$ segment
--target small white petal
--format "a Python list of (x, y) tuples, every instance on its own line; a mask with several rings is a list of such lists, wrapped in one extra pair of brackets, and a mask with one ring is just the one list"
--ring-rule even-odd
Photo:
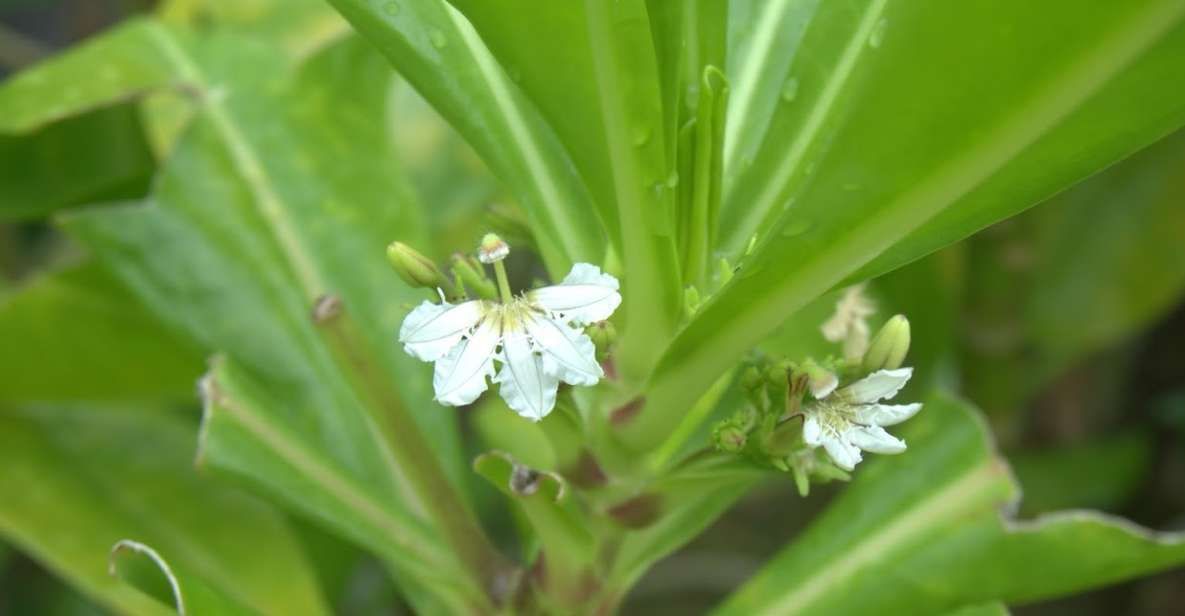
[(607, 319), (616, 309), (622, 300), (618, 292), (619, 284), (616, 278), (587, 263), (576, 263), (570, 272), (560, 284), (545, 287), (528, 292), (528, 301), (549, 311), (562, 314), (566, 320), (580, 325)]
[(458, 344), (465, 333), (479, 321), (487, 308), (485, 302), (471, 301), (456, 305), (446, 303), (438, 304), (425, 301), (405, 317), (400, 330), (399, 339), (407, 353), (423, 361), (434, 361), (442, 357)]
[(906, 444), (901, 440), (891, 435), (879, 426), (866, 427), (858, 426), (848, 431), (845, 436), (850, 443), (868, 452), (884, 454), (897, 454), (906, 450)]
[(803, 438), (805, 443), (812, 448), (817, 447), (822, 444), (822, 430), (821, 426), (814, 415), (808, 415), (804, 421), (803, 430)]
[(535, 421), (540, 420), (554, 408), (559, 379), (544, 372), (542, 358), (532, 350), (530, 340), (524, 330), (508, 330), (503, 339), (503, 350), (500, 358), (503, 364), (494, 381), (500, 384), (499, 392), (509, 407), (522, 416)]
[(844, 388), (840, 392), (850, 402), (860, 404), (871, 404), (883, 399), (891, 398), (897, 394), (909, 380), (912, 374), (912, 368), (907, 367), (891, 370), (879, 370), (856, 382)]
[(817, 399), (823, 399), (832, 393), (838, 385), (838, 377), (833, 373), (828, 371), (819, 377), (810, 379), (809, 384), (812, 395)]
[(853, 445), (839, 438), (827, 438), (823, 440), (823, 445), (829, 456), (837, 466), (844, 470), (851, 471), (862, 459), (859, 449)]
[(437, 401), (445, 405), (460, 406), (471, 403), (479, 397), (487, 388), (486, 377), (494, 374), (493, 357), (499, 341), (499, 328), (498, 319), (491, 317), (483, 319), (473, 334), (463, 340), (445, 356), (436, 362), (433, 382)]
[(543, 352), (544, 369), (550, 374), (569, 384), (588, 386), (595, 385), (603, 375), (603, 371), (595, 357), (595, 345), (587, 335), (561, 321), (544, 316), (532, 316), (527, 317), (526, 328), (539, 350)]
[(922, 407), (921, 402), (903, 405), (889, 405), (873, 404), (860, 406), (855, 413), (855, 418), (858, 423), (866, 425), (885, 426), (891, 426), (902, 422), (914, 416)]

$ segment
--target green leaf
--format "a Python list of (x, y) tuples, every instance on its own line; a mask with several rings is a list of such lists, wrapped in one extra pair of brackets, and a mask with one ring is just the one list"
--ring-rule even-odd
[(1185, 253), (1181, 249), (1181, 238), (1185, 236), (1185, 187), (1179, 180), (1185, 172), (1185, 132), (1179, 132), (1060, 196), (1032, 214), (1037, 236), (1031, 292), (1024, 308), (1024, 317), (1040, 357), (1036, 380), (1051, 377), (1074, 361), (1144, 329), (1167, 313), (1185, 294)]
[[(210, 349), (224, 353), (245, 375), (221, 386), (233, 399), (239, 387), (250, 391), (240, 405), (251, 412), (225, 414), (227, 421), (209, 420), (203, 446), (204, 463), (243, 474), (298, 511), (326, 522), (357, 505), (384, 519), (408, 519), (432, 529), (440, 519), (425, 519), (433, 507), (405, 476), (445, 465), (450, 481), (440, 478), (440, 490), (461, 484), (464, 471), (453, 414), (431, 402), (429, 368), (407, 356), (392, 340), (409, 303), (420, 296), (388, 271), (382, 248), (393, 238), (419, 233), (401, 197), (407, 194), (402, 177), (392, 166), (390, 134), (374, 127), (384, 125), (392, 75), (384, 60), (356, 39), (345, 40), (297, 66), (274, 48), (227, 36), (187, 37), (154, 25), (140, 54), (164, 57), (190, 90), (201, 93), (202, 103), (157, 180), (151, 203), (79, 214), (66, 227), (94, 250), (157, 314)], [(430, 452), (411, 468), (389, 444), (383, 417), (350, 374), (357, 372), (372, 382), (398, 383), (400, 399), (381, 413), (407, 413), (415, 420), (398, 433)], [(357, 325), (358, 355), (345, 362), (313, 323), (313, 303), (332, 293)], [(445, 563), (387, 549), (383, 555), (400, 565), (398, 570), (444, 578), (449, 590), (417, 577), (429, 594), (461, 601), (467, 596), (454, 588), (470, 581), (451, 558)], [(334, 530), (364, 545), (373, 545), (375, 526), (346, 533), (345, 520)], [(322, 471), (309, 479), (291, 476), (301, 459), (311, 458)], [(364, 502), (326, 484), (340, 481), (364, 487)], [(426, 542), (441, 550), (439, 534), (416, 532)], [(469, 515), (462, 503), (452, 509), (455, 516)]]
[[(172, 333), (115, 278), (92, 262), (37, 278), (15, 293), (0, 300), (0, 339), (6, 341), (0, 350), (0, 372), (6, 376), (0, 383), (0, 399), (10, 402), (37, 400), (125, 400), (163, 397), (192, 400), (194, 385), (203, 368), (201, 355), (191, 342)], [(111, 355), (118, 348), (118, 359)]]
[(1179, 132), (1026, 213), (969, 241), (969, 275), (975, 280), (964, 301), (969, 318), (978, 324), (964, 347), (965, 389), (991, 416), (1018, 418), (1025, 401), (1062, 374), (1097, 353), (1118, 347), (1161, 319), (1185, 293), (1185, 257), (1177, 247), (1185, 229), (1185, 211), (1180, 207), (1185, 191), (1178, 180), (1185, 169), (1185, 133)]
[(908, 613), (936, 615), (965, 605), (989, 601), (1022, 603), (1068, 594), (1185, 563), (1185, 536), (1153, 533), (1120, 519), (1085, 511), (1052, 514), (1029, 521), (1015, 521), (1003, 513), (1014, 509), (1020, 492), (1003, 460), (994, 452), (979, 414), (963, 403), (937, 395), (901, 431), (910, 449), (900, 456), (879, 456), (861, 466), (844, 492), (793, 544), (782, 550), (716, 612), (720, 614)]
[(646, 4), (641, 0), (618, 2), (544, 3), (510, 0), (498, 3), (466, 0), (456, 3), (510, 73), (520, 75), (519, 84), (549, 121), (583, 175), (601, 219), (622, 259), (624, 321), (638, 324), (623, 340), (617, 358), (624, 377), (635, 380), (645, 375), (676, 325), (680, 298), (673, 225), (674, 160), (669, 160), (659, 70)]
[(23, 219), (43, 217), (59, 209), (99, 201), (141, 197), (146, 193), (155, 162), (132, 106), (119, 106), (74, 117), (29, 134), (17, 136), (0, 135), (0, 220)]
[[(1095, 11), (1081, 11), (1070, 2), (1043, 3), (1037, 16), (1029, 2), (894, 3), (872, 0), (854, 15), (831, 3), (820, 7), (818, 45), (810, 29), (794, 64), (825, 67), (817, 80), (800, 79), (799, 91), (819, 93), (807, 112), (787, 112), (771, 122), (764, 151), (753, 163), (751, 181), (739, 177), (732, 210), (766, 207), (777, 220), (765, 228), (765, 239), (726, 288), (704, 307), (671, 345), (652, 378), (648, 408), (685, 409), (720, 371), (808, 302), (837, 285), (884, 272), (1019, 211), (1162, 136), (1185, 121), (1185, 92), (1169, 87), (1185, 49), (1185, 1), (1167, 0), (1135, 4), (1110, 4)], [(654, 440), (674, 420), (666, 413), (642, 411), (622, 435), (638, 448)], [(800, 139), (809, 141), (802, 155), (794, 148)], [(835, 36), (841, 25), (849, 24), (847, 36)]]
[(112, 576), (165, 604), (171, 606), (179, 616), (190, 614), (213, 614), (246, 615), (256, 612), (213, 588), (199, 576), (168, 562), (154, 548), (132, 540), (121, 540), (112, 548), (109, 559), (109, 570)]
[(946, 613), (947, 616), (1008, 616), (1010, 613), (1006, 606), (998, 602), (987, 602), (956, 609)]
[(94, 110), (141, 97), (147, 93), (176, 85), (173, 79), (174, 71), (165, 56), (143, 54), (153, 27), (147, 20), (133, 20), (121, 26), (11, 77), (0, 86), (0, 107), (6, 111), (0, 118), (0, 133), (27, 134), (59, 121)]
[(1020, 452), (1012, 458), (1018, 480), (1023, 487), (1025, 496), (1021, 510), (1023, 514), (1041, 513), (1069, 507), (1088, 507), (1115, 510), (1123, 506), (1147, 478), (1152, 462), (1152, 444), (1147, 434), (1130, 433), (1111, 436), (1081, 444)]
[(382, 2), (359, 0), (331, 0), (333, 4), (359, 32), (369, 40), (471, 144), (529, 214), (542, 255), (553, 277), (564, 276), (573, 261), (600, 262), (605, 247), (586, 191), (555, 135), (518, 89), (512, 78), (518, 75), (502, 69), (465, 18), (443, 0), (405, 0)]
[(404, 589), (421, 608), (469, 610), (464, 583), (454, 571), (458, 566), (436, 529), (416, 516), (390, 489), (358, 478), (356, 474), (321, 450), (320, 443), (274, 416), (281, 404), (233, 363), (219, 358), (203, 383), (205, 407), (198, 464), (246, 478), (263, 488), (275, 498), (341, 536), (377, 554), (399, 579), (412, 583)]
[(260, 613), (328, 614), (311, 569), (283, 518), (254, 498), (196, 475), (192, 470), (194, 426), (163, 414), (79, 407), (75, 409), (44, 408), (0, 413), (0, 495), (0, 532), (15, 545), (107, 607), (129, 614), (163, 614), (171, 611), (108, 575), (108, 554), (116, 542), (127, 538), (149, 543), (172, 562), (202, 577), (211, 588)]

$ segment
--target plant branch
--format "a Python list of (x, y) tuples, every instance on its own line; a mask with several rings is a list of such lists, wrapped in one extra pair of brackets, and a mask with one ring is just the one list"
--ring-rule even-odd
[(330, 295), (321, 298), (314, 308), (313, 317), (334, 357), (338, 360), (364, 401), (364, 406), (386, 440), (401, 471), (420, 501), (432, 523), (440, 527), (464, 566), (469, 570), (491, 605), (486, 606), (490, 611), (504, 598), (515, 575), (509, 564), (491, 544), (467, 505), (450, 483), (433, 452), (429, 450), (417, 424), (404, 407), (398, 393), (387, 378), (377, 370), (373, 357), (338, 297)]

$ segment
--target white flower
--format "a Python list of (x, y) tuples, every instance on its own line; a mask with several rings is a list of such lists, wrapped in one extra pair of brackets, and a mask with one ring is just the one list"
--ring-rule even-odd
[(923, 406), (919, 403), (900, 405), (885, 405), (878, 402), (894, 397), (912, 376), (912, 368), (876, 371), (863, 379), (838, 390), (831, 395), (806, 409), (803, 433), (804, 443), (813, 448), (822, 445), (837, 467), (850, 471), (862, 460), (861, 450), (875, 453), (894, 454), (903, 452), (906, 448), (905, 442), (889, 434), (883, 427), (901, 423), (916, 414)]
[[(479, 299), (458, 304), (424, 302), (412, 311), (402, 323), (399, 339), (407, 353), (423, 361), (435, 362), (433, 385), (437, 402), (455, 407), (473, 402), (488, 388), (486, 377), (492, 377), (507, 405), (521, 415), (537, 422), (553, 409), (559, 381), (575, 385), (595, 385), (603, 375), (592, 340), (581, 331), (584, 325), (608, 318), (621, 302), (618, 279), (587, 263), (576, 263), (562, 283), (534, 290), (503, 303)], [(495, 374), (495, 359), (501, 366)]]
[(875, 305), (864, 293), (864, 285), (858, 284), (848, 288), (837, 302), (833, 314), (821, 327), (822, 334), (830, 343), (843, 341), (845, 360), (858, 363), (864, 354), (869, 344), (869, 328), (867, 324), (867, 318), (875, 313)]

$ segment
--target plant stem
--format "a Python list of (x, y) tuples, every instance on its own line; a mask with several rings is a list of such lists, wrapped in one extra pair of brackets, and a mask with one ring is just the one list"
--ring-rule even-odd
[(665, 160), (661, 97), (658, 89), (656, 60), (644, 3), (639, 0), (616, 2), (585, 0), (590, 45), (613, 179), (622, 245), (624, 317), (628, 335), (623, 337), (617, 364), (626, 383), (638, 384), (645, 378), (672, 335), (681, 306), (681, 299), (672, 210), (673, 192), (666, 184), (671, 171)]
[(317, 302), (313, 315), (332, 353), (341, 364), (355, 389), (363, 400), (365, 408), (386, 439), (399, 468), (425, 510), (430, 522), (440, 528), (463, 564), (471, 573), (482, 592), (485, 602), (481, 612), (492, 612), (504, 596), (503, 581), (510, 579), (511, 567), (491, 544), (467, 505), (451, 484), (414, 420), (408, 413), (390, 379), (379, 371), (366, 344), (336, 296), (324, 296)]

